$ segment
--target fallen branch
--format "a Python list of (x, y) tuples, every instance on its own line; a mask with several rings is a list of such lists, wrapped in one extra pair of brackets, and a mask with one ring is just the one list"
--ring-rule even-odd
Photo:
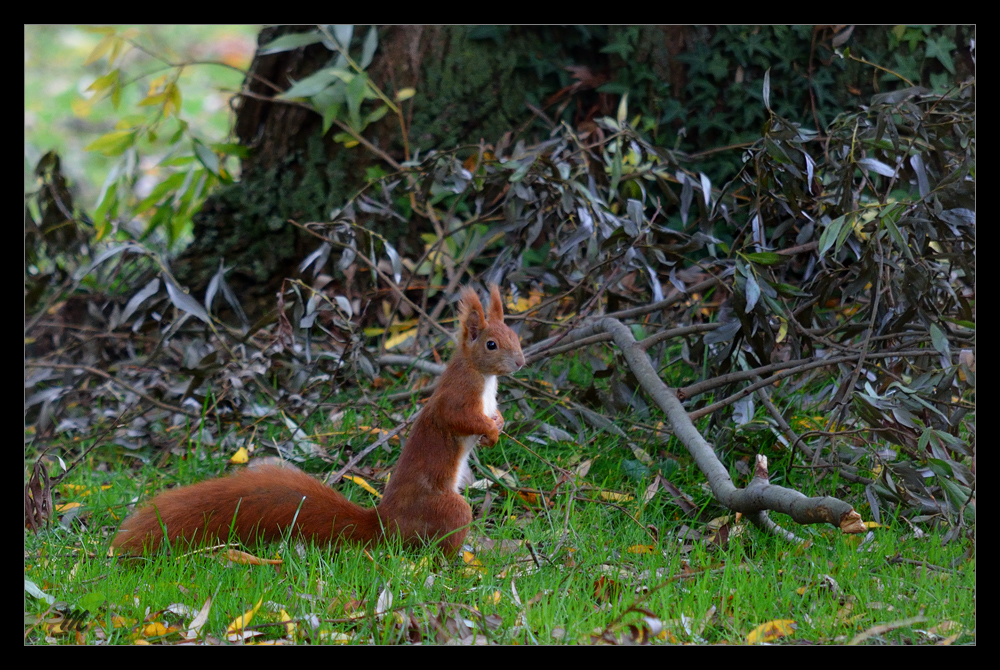
[(745, 514), (757, 525), (768, 531), (790, 539), (795, 537), (769, 521), (763, 513), (772, 510), (786, 514), (799, 524), (829, 523), (848, 533), (860, 533), (867, 530), (860, 516), (849, 504), (832, 497), (812, 498), (792, 489), (769, 484), (766, 459), (759, 456), (754, 478), (746, 488), (738, 489), (733, 483), (727, 470), (719, 460), (710, 444), (701, 436), (673, 391), (663, 383), (644, 348), (634, 338), (629, 328), (616, 319), (606, 317), (593, 322), (582, 329), (578, 336), (582, 338), (599, 332), (610, 333), (636, 378), (647, 393), (666, 415), (675, 435), (690, 453), (701, 471), (706, 477), (716, 500), (731, 510)]

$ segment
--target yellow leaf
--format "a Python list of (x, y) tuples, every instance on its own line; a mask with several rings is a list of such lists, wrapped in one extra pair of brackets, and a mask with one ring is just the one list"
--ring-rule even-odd
[(399, 90), (396, 95), (396, 100), (401, 102), (406, 100), (412, 97), (416, 94), (416, 90), (412, 87), (408, 87)]
[(725, 516), (717, 517), (706, 523), (706, 529), (713, 531), (718, 531), (724, 526), (731, 522), (731, 517), (727, 515)]
[(115, 69), (103, 76), (96, 79), (87, 89), (89, 91), (99, 92), (114, 85), (118, 81), (119, 69)]
[(138, 106), (157, 106), (165, 103), (167, 96), (167, 92), (163, 92), (148, 96), (138, 103)]
[[(357, 430), (363, 434), (369, 434), (373, 436), (380, 437), (388, 432), (388, 431), (382, 429), (377, 427), (373, 427), (365, 425), (357, 425)], [(394, 436), (389, 439), (398, 442), (398, 436)]]
[(519, 296), (516, 300), (511, 299), (507, 301), (506, 305), (509, 312), (520, 312), (525, 311), (539, 302), (537, 300), (533, 301), (528, 299), (523, 296)]
[(793, 620), (774, 620), (760, 625), (747, 635), (747, 642), (750, 644), (756, 644), (766, 642), (770, 642), (780, 638), (792, 635), (797, 627), (797, 623)]
[(236, 453), (230, 458), (230, 463), (237, 464), (244, 464), (248, 462), (249, 458), (249, 453), (245, 447), (240, 447)]
[(777, 344), (783, 342), (787, 335), (788, 327), (788, 321), (783, 317), (778, 317), (779, 321), (779, 331), (776, 340)]
[(285, 622), (285, 628), (286, 634), (289, 638), (293, 638), (295, 633), (296, 627), (295, 623), (292, 622), (292, 619), (285, 609), (281, 608), (279, 612), (279, 622)]
[(71, 109), (74, 115), (79, 118), (85, 118), (89, 116), (92, 110), (94, 99), (75, 98), (71, 100)]
[(143, 627), (142, 634), (145, 637), (154, 637), (166, 635), (169, 631), (161, 622), (152, 622)]
[(96, 488), (75, 484), (64, 484), (59, 487), (65, 495), (73, 495), (86, 496), (91, 494), (98, 490), (108, 490), (112, 488), (110, 485), (103, 485)]
[(235, 619), (227, 628), (227, 635), (241, 632), (252, 620), (254, 616), (261, 606), (263, 602), (263, 598), (261, 598), (254, 607)]
[(402, 332), (388, 339), (385, 346), (388, 351), (406, 343), (416, 337), (417, 329), (413, 328)]
[(120, 154), (126, 149), (134, 143), (135, 135), (135, 131), (131, 130), (125, 131), (112, 131), (100, 137), (85, 148), (88, 151), (96, 151), (108, 156)]
[(64, 512), (76, 508), (81, 507), (81, 504), (77, 502), (68, 502), (70, 503), (59, 504), (55, 506), (56, 512)]
[(601, 491), (599, 496), (603, 499), (615, 502), (626, 502), (631, 501), (634, 499), (632, 495), (609, 491)]
[(147, 94), (147, 97), (155, 94), (161, 92), (165, 85), (167, 80), (167, 75), (165, 74), (151, 80)]
[(461, 555), (466, 566), (462, 571), (465, 576), (480, 576), (481, 574), (486, 572), (486, 569), (473, 553), (464, 550)]
[(112, 45), (111, 52), (108, 58), (109, 65), (115, 63), (126, 43), (123, 39), (116, 37)]
[(363, 488), (365, 490), (377, 497), (381, 498), (381, 494), (369, 485), (367, 481), (360, 477), (356, 476), (345, 475), (344, 478), (345, 479), (352, 481)]
[(656, 552), (656, 549), (654, 545), (632, 545), (626, 549), (626, 553), (641, 554), (651, 554)]
[(175, 83), (170, 83), (165, 91), (166, 99), (164, 109), (164, 114), (167, 115), (173, 113), (175, 116), (179, 114), (182, 100), (180, 90)]
[(98, 43), (84, 62), (84, 66), (90, 65), (98, 60), (106, 54), (110, 50), (117, 38), (116, 38), (114, 34), (108, 34), (98, 42)]
[(97, 225), (97, 232), (95, 236), (95, 241), (100, 241), (108, 234), (113, 231), (113, 226), (112, 222), (106, 220)]

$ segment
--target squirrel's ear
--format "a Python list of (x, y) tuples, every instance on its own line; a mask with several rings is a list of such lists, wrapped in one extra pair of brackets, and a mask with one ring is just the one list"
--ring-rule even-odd
[(489, 319), (490, 322), (503, 322), (503, 306), (499, 288), (496, 284), (490, 284), (490, 296)]
[(459, 317), (461, 332), (462, 341), (472, 341), (477, 339), (486, 322), (485, 316), (481, 302), (474, 289), (467, 287), (462, 290), (459, 308)]

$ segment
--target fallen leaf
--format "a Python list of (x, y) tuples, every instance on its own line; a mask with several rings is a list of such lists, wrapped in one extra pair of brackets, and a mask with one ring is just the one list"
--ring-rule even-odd
[(234, 620), (227, 628), (227, 635), (238, 635), (242, 633), (245, 628), (250, 622), (263, 603), (263, 598), (258, 600), (255, 606)]
[(747, 644), (756, 644), (770, 642), (787, 636), (791, 636), (797, 628), (797, 623), (793, 620), (773, 620), (760, 625), (747, 635)]

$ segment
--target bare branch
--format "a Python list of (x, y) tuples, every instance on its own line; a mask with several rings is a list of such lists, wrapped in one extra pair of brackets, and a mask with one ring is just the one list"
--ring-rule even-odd
[(753, 480), (745, 489), (738, 489), (733, 483), (727, 470), (719, 460), (710, 444), (700, 435), (674, 392), (663, 383), (643, 348), (635, 340), (629, 328), (616, 319), (603, 317), (584, 328), (585, 336), (598, 332), (610, 333), (632, 371), (646, 392), (667, 416), (675, 435), (690, 453), (701, 471), (706, 477), (716, 499), (729, 509), (746, 514), (759, 523), (764, 523), (756, 513), (769, 510), (785, 513), (799, 524), (828, 523), (848, 533), (864, 532), (865, 528), (860, 516), (849, 504), (832, 497), (810, 498), (795, 490), (769, 484), (767, 477), (766, 460), (759, 464)]

